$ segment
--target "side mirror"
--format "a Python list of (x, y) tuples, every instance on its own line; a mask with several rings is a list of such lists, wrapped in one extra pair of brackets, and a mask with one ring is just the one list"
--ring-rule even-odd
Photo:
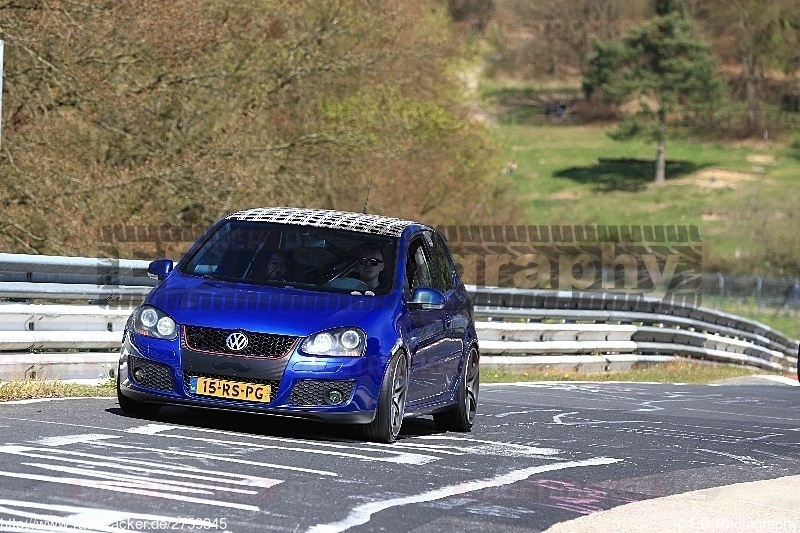
[(148, 267), (148, 276), (153, 279), (162, 280), (173, 270), (174, 265), (172, 259), (160, 259), (150, 263)]
[(445, 298), (443, 294), (435, 289), (424, 287), (419, 287), (413, 291), (411, 300), (408, 303), (409, 308), (431, 309), (436, 310), (444, 308), (445, 304)]

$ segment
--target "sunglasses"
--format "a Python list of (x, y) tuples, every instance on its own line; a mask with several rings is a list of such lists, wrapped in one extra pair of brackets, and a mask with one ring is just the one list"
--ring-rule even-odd
[(375, 267), (373, 266), (377, 266), (380, 264), (384, 263), (384, 261), (380, 259), (374, 258), (368, 258), (364, 257), (359, 260), (359, 263), (364, 266), (369, 265)]

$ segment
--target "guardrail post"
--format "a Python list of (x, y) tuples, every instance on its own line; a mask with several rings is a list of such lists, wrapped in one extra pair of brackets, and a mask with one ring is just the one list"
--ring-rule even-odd
[(758, 275), (754, 276), (756, 283), (756, 296), (757, 310), (761, 310), (762, 304), (762, 291), (763, 279)]

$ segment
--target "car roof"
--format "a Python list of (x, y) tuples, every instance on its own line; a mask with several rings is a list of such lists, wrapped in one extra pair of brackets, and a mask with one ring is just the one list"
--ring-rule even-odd
[(224, 218), (246, 221), (266, 222), (293, 225), (300, 225), (347, 230), (385, 236), (400, 237), (407, 227), (414, 225), (426, 226), (418, 222), (370, 214), (318, 209), (277, 207), (271, 208), (253, 208), (233, 213)]

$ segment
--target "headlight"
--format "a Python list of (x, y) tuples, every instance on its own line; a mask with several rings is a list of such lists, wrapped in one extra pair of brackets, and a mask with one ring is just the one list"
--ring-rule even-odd
[(134, 329), (136, 333), (155, 338), (169, 340), (174, 340), (177, 336), (177, 325), (174, 320), (162, 311), (154, 307), (148, 306), (143, 306), (134, 313)]
[(340, 328), (338, 329), (325, 331), (312, 335), (305, 339), (300, 348), (305, 353), (311, 355), (334, 356), (342, 356), (357, 357), (363, 354), (366, 342), (366, 335), (360, 328)]

